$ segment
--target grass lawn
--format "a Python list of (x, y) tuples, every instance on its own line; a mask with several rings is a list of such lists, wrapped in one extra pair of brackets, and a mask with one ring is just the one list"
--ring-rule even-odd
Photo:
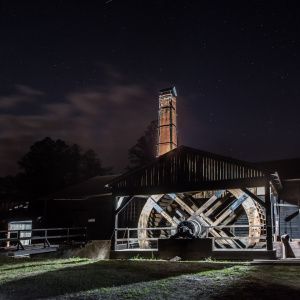
[(252, 266), (248, 263), (210, 262), (176, 262), (152, 260), (94, 260), (74, 258), (70, 259), (45, 259), (23, 258), (12, 258), (0, 256), (0, 299), (44, 299), (48, 298), (57, 299), (199, 299), (227, 299), (235, 297), (263, 299), (292, 299), (293, 295), (299, 295), (300, 289), (300, 266)]

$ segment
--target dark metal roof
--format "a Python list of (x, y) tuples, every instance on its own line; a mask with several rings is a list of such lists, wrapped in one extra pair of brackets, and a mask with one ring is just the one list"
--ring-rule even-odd
[(120, 176), (121, 174), (117, 175), (97, 176), (82, 182), (76, 185), (69, 187), (58, 192), (51, 198), (55, 200), (84, 200), (88, 199), (92, 197), (110, 195), (111, 191), (106, 185), (107, 183)]
[(261, 168), (247, 162), (219, 155), (204, 151), (182, 146), (177, 148), (159, 157), (139, 169), (124, 174), (108, 183), (115, 195), (154, 194), (173, 192), (184, 192), (191, 191), (210, 190), (224, 188), (235, 188), (261, 186), (266, 184), (272, 177), (275, 172)]
[(281, 180), (290, 179), (300, 179), (300, 158), (294, 158), (292, 159), (278, 160), (255, 163), (254, 162), (255, 165), (260, 167), (274, 170), (279, 173)]
[(280, 198), (283, 200), (296, 205), (300, 206), (300, 179), (286, 179), (288, 180), (283, 180), (282, 183), (283, 187)]

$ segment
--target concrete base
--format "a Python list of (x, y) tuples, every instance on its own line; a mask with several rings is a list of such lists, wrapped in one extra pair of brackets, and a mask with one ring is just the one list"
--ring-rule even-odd
[(42, 246), (41, 248), (35, 247), (23, 247), (26, 249), (22, 250), (12, 251), (7, 252), (7, 256), (20, 256), (35, 255), (47, 253), (52, 252), (56, 252), (58, 248), (58, 246), (52, 245), (54, 246), (43, 248)]
[(163, 259), (171, 259), (177, 256), (184, 260), (198, 260), (208, 258), (212, 256), (212, 251), (213, 243), (212, 245), (213, 239), (202, 239), (158, 239), (158, 258)]
[(213, 240), (209, 238), (207, 239), (158, 239), (158, 250), (142, 249), (111, 251), (110, 256), (111, 259), (120, 259), (143, 258), (148, 259), (155, 258), (169, 260), (177, 256), (184, 260), (202, 260), (210, 258), (217, 260), (228, 260), (235, 261), (239, 260), (248, 261), (255, 259), (276, 260), (276, 250), (248, 249), (236, 249), (238, 250), (230, 249), (213, 249)]
[(275, 260), (276, 258), (276, 250), (271, 250), (249, 249), (239, 250), (225, 249), (227, 250), (221, 249), (223, 250), (214, 250), (211, 257), (212, 259), (221, 260), (230, 260), (234, 261), (239, 260), (243, 260), (247, 261), (255, 259), (262, 259)]
[(288, 258), (286, 259), (269, 260), (257, 259), (253, 260), (251, 264), (254, 265), (281, 265), (296, 266), (300, 266), (300, 259), (292, 258)]
[[(293, 239), (289, 241), (287, 247), (287, 254), (286, 252), (287, 258), (300, 258), (300, 239)], [(283, 257), (282, 252), (282, 242), (274, 242), (273, 245), (276, 250), (278, 259)]]
[(158, 252), (156, 249), (150, 250), (152, 249), (144, 249), (146, 250), (140, 249), (136, 249), (134, 250), (124, 250), (110, 251), (110, 258), (113, 259), (131, 259), (138, 258), (143, 259), (141, 258), (148, 259), (157, 259), (158, 257)]

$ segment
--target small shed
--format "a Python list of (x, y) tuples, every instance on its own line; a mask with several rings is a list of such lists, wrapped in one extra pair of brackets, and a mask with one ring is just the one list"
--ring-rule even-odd
[(86, 227), (87, 229), (88, 239), (95, 240), (110, 240), (113, 234), (114, 225), (113, 220), (113, 207), (112, 194), (110, 189), (105, 186), (110, 181), (120, 176), (118, 175), (109, 175), (107, 176), (97, 176), (65, 189), (57, 193), (52, 197), (47, 199), (45, 210), (46, 211), (45, 218), (46, 227), (60, 227), (64, 228), (71, 227)]

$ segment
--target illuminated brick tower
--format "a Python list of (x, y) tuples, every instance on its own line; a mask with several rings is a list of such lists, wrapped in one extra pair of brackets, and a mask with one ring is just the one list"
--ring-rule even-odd
[(157, 152), (157, 157), (177, 147), (177, 141), (176, 118), (176, 99), (177, 95), (175, 87), (171, 88), (162, 89), (159, 93), (159, 101), (158, 124), (158, 131)]

